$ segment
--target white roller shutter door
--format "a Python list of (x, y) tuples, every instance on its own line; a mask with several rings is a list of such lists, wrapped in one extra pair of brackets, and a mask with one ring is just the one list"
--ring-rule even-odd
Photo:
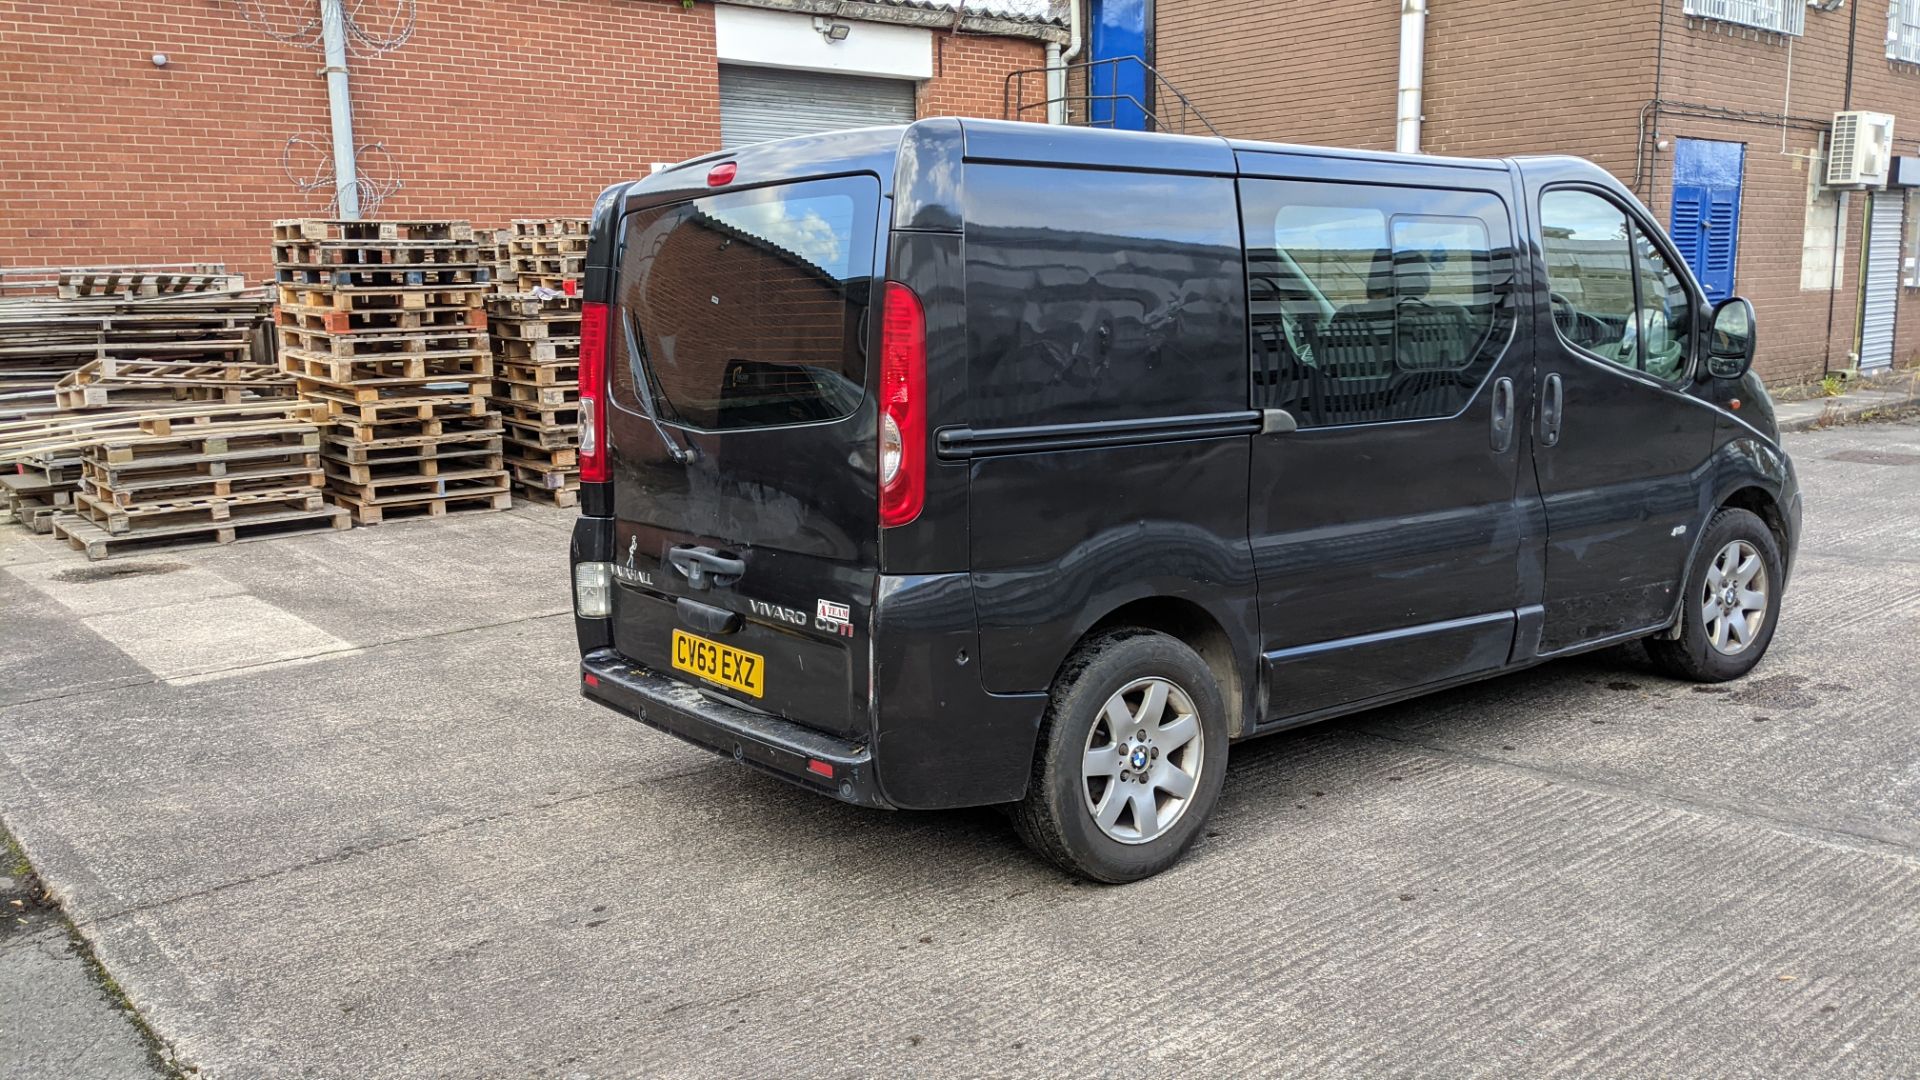
[(1865, 279), (1859, 367), (1863, 372), (1891, 365), (1901, 262), (1905, 193), (1879, 192), (1872, 197)]
[(915, 85), (911, 80), (875, 78), (811, 72), (723, 65), (719, 69), (722, 147), (728, 149), (781, 138), (852, 128), (912, 122), (915, 118)]

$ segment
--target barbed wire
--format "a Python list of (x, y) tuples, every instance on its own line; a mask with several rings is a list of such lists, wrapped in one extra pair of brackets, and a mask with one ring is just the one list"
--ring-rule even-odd
[[(304, 194), (336, 188), (332, 154), (327, 143), (305, 133), (296, 133), (289, 136), (283, 147), (282, 160), (283, 171), (296, 190)], [(357, 167), (354, 188), (358, 193), (360, 213), (371, 216), (379, 206), (405, 185), (398, 177), (393, 155), (380, 141), (356, 148)], [(303, 156), (310, 151), (317, 165), (309, 172), (296, 171), (296, 154)], [(339, 213), (340, 192), (336, 189), (328, 204), (328, 212)], [(373, 172), (384, 176), (369, 176), (367, 166), (370, 157), (383, 162), (385, 167), (376, 166)]]
[[(417, 25), (417, 0), (337, 0), (341, 4), (348, 49), (360, 56), (377, 56), (399, 49), (411, 40)], [(330, 0), (235, 0), (243, 19), (271, 39), (302, 48), (322, 49), (322, 5)], [(309, 13), (302, 17), (296, 10), (308, 6)]]

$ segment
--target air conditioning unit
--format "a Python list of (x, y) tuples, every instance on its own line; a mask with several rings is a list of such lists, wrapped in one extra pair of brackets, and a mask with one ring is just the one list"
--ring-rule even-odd
[(1844, 111), (1835, 113), (1825, 181), (1830, 187), (1879, 187), (1885, 185), (1893, 154), (1893, 132), (1895, 117), (1888, 114), (1858, 111)]

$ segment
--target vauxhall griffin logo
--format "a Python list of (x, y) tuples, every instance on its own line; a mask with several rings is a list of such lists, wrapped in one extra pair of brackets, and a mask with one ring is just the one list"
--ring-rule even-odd
[(616, 579), (625, 583), (652, 587), (654, 583), (649, 572), (638, 569), (636, 564), (638, 537), (633, 535), (630, 540), (624, 563), (615, 564), (613, 572)]

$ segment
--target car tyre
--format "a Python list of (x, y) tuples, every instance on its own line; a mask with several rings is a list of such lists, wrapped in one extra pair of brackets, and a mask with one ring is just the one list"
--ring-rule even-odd
[(1742, 508), (1722, 508), (1711, 517), (1697, 548), (1684, 585), (1679, 637), (1646, 640), (1647, 654), (1668, 675), (1697, 682), (1714, 683), (1736, 679), (1748, 673), (1766, 653), (1777, 625), (1784, 579), (1784, 568), (1777, 540), (1762, 518)]
[(1152, 876), (1175, 864), (1204, 827), (1218, 800), (1228, 755), (1225, 700), (1209, 667), (1189, 646), (1163, 633), (1133, 629), (1107, 633), (1082, 644), (1067, 661), (1056, 680), (1042, 724), (1027, 795), (1011, 812), (1016, 831), (1031, 848), (1065, 870), (1103, 883), (1124, 883)]

